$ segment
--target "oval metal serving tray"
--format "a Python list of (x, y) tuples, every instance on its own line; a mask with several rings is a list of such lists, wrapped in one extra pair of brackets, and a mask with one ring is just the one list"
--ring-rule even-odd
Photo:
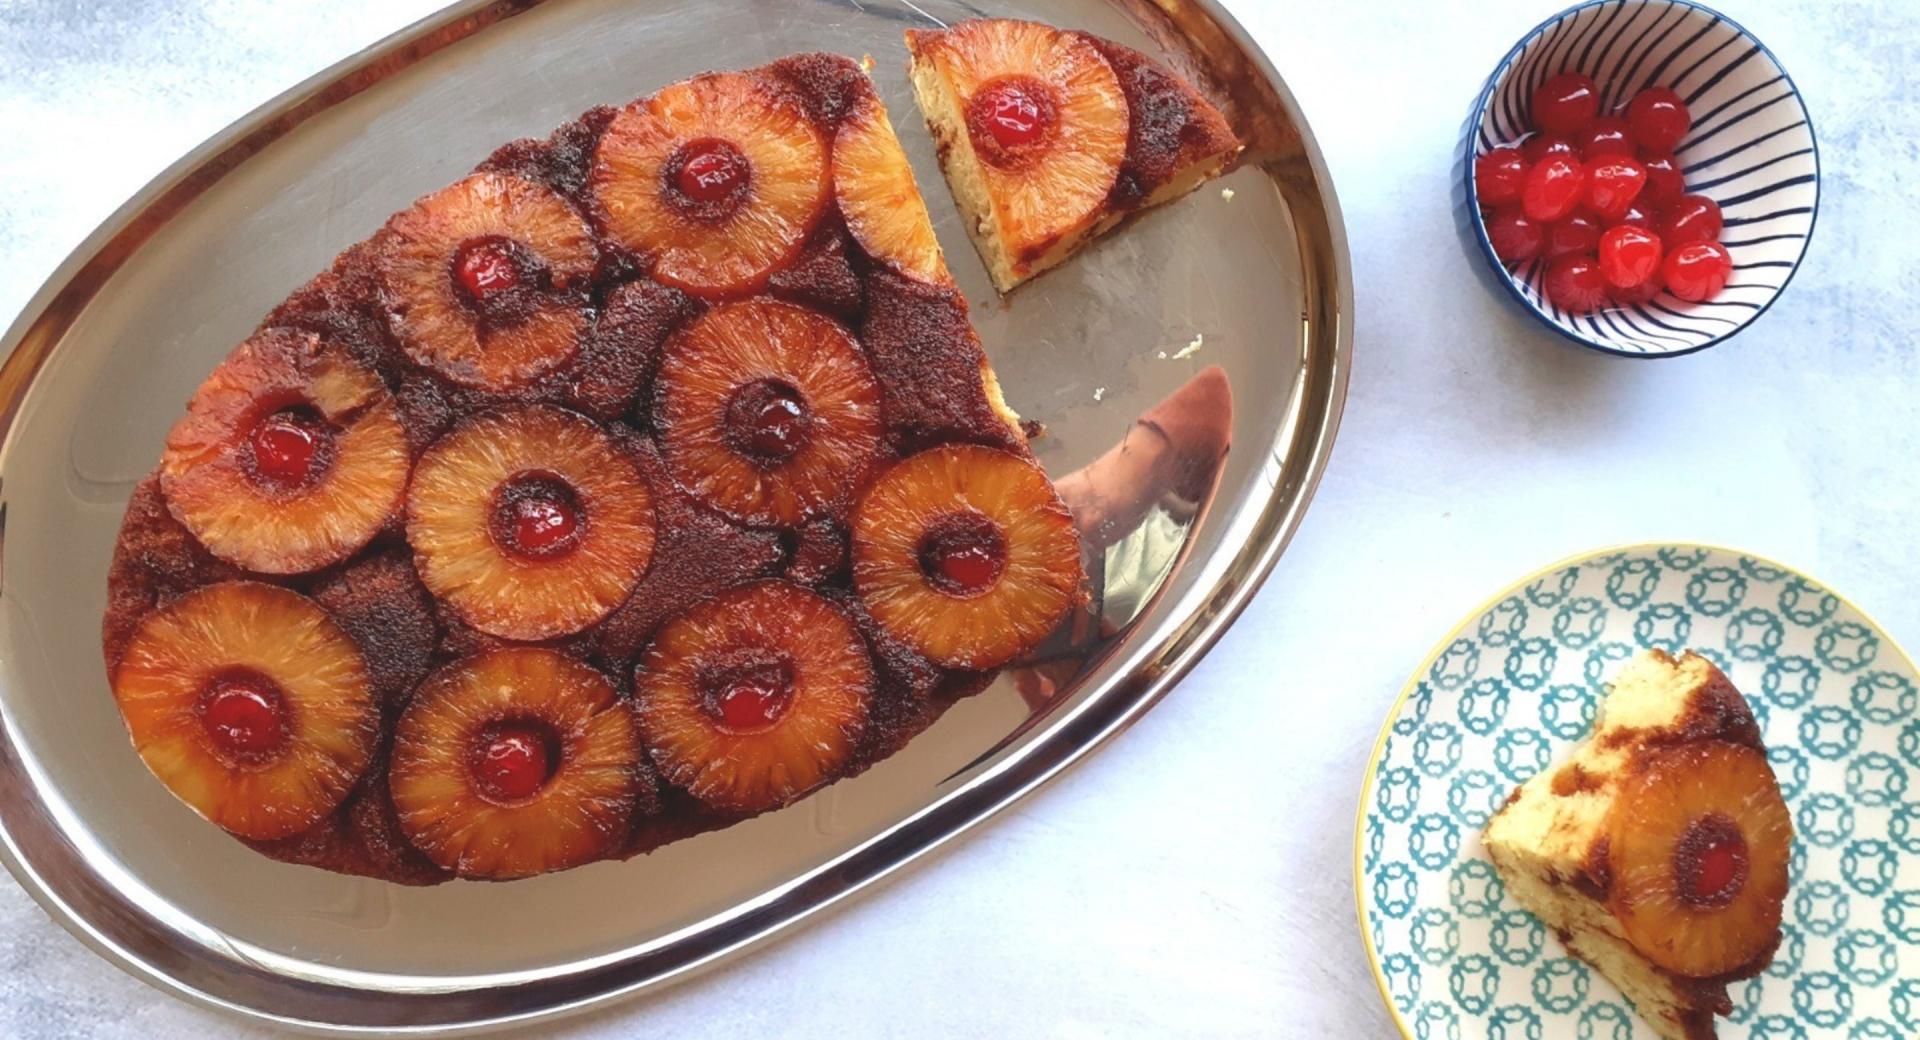
[[(876, 880), (1026, 794), (1136, 719), (1193, 665), (1243, 607), (1297, 525), (1332, 445), (1350, 364), (1352, 295), (1345, 241), (1327, 174), (1296, 104), (1246, 33), (1209, 0), (1014, 0), (991, 11), (1090, 29), (1162, 56), (1221, 88), (1252, 145), (1246, 165), (1216, 185), (1143, 218), (1003, 301), (995, 300), (947, 197), (905, 81), (902, 29), (982, 13), (961, 3), (900, 0), (558, 0), (458, 4), (313, 78), (197, 148), (130, 201), (67, 260), (5, 337), (0, 399), (0, 857), (50, 914), (108, 959), (168, 992), (257, 1019), (338, 1034), (474, 1030), (568, 1012), (666, 983), (737, 952)], [(97, 638), (110, 550), (126, 500), (194, 386), (276, 301), (415, 197), (457, 178), (501, 142), (546, 131), (595, 103), (619, 103), (706, 68), (742, 67), (809, 49), (868, 54), (1011, 402), (1050, 431), (1036, 446), (1050, 472), (1073, 485), (1095, 549), (1096, 613), (870, 772), (762, 817), (643, 856), (502, 886), (461, 882), (420, 890), (274, 863), (220, 834), (170, 797), (133, 755), (105, 682)], [(1197, 377), (1215, 403), (1203, 418), (1232, 440), (1225, 457), (1153, 457), (1167, 431), (1134, 419)]]

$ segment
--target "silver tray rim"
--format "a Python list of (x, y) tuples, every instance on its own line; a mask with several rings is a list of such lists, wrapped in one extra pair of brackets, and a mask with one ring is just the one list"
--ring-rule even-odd
[[(1351, 259), (1340, 209), (1323, 155), (1296, 99), (1259, 45), (1218, 0), (1145, 0), (1148, 11), (1196, 13), (1264, 80), (1297, 136), (1295, 160), (1305, 163), (1325, 226), (1308, 229), (1321, 262), (1304, 273), (1331, 283), (1308, 286), (1309, 303), (1319, 293), (1318, 313), (1304, 315), (1308, 361), (1303, 377), (1321, 389), (1305, 395), (1299, 422), (1277, 426), (1273, 443), (1261, 445), (1272, 486), (1231, 559), (1212, 588), (1187, 597), (1193, 608), (1121, 640), (1150, 646), (1138, 664), (1047, 722), (1040, 736), (881, 835), (761, 896), (749, 912), (715, 915), (720, 921), (645, 954), (571, 963), (461, 989), (385, 985), (382, 977), (339, 971), (324, 979), (251, 960), (238, 950), (183, 933), (162, 915), (111, 897), (116, 890), (99, 882), (84, 851), (68, 840), (19, 750), (16, 730), (0, 698), (0, 860), (47, 914), (103, 959), (162, 992), (244, 1021), (325, 1036), (437, 1036), (473, 1034), (570, 1016), (695, 976), (744, 952), (895, 873), (1037, 790), (1139, 719), (1198, 663), (1249, 603), (1292, 538), (1323, 476), (1343, 412), (1352, 362), (1354, 301)], [(304, 121), (448, 46), (550, 0), (460, 0), (336, 62), (249, 112), (182, 156), (120, 206), (58, 265), (0, 340), (0, 463), (12, 453), (22, 404), (76, 316), (145, 240), (212, 184)], [(306, 1004), (359, 997), (398, 1001), (391, 1021), (346, 1023), (274, 1010), (268, 997), (291, 987)], [(115, 935), (104, 915), (144, 940), (138, 949)], [(4, 593), (4, 510), (0, 507), (0, 594)], [(1136, 0), (1108, 0), (1126, 9)]]

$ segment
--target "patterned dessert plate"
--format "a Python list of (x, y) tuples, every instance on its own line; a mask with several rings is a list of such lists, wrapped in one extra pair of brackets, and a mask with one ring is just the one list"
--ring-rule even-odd
[(1550, 565), (1500, 592), (1443, 639), (1401, 693), (1369, 763), (1356, 834), (1357, 898), (1362, 934), (1382, 994), (1402, 1035), (1421, 1040), (1651, 1040), (1655, 1035), (1610, 983), (1578, 960), (1506, 894), (1481, 846), (1478, 832), (1515, 786), (1559, 758), (1589, 730), (1604, 685), (1622, 660), (1646, 648), (1691, 649), (1719, 664), (1752, 703), (1797, 829), (1781, 948), (1765, 974), (1730, 988), (1734, 1012), (1718, 1026), (1721, 1040), (1883, 1040), (1920, 1035), (1920, 784), (1920, 677), (1912, 660), (1869, 617), (1816, 580), (1785, 565), (1734, 550), (1687, 544), (1649, 544), (1603, 550)]

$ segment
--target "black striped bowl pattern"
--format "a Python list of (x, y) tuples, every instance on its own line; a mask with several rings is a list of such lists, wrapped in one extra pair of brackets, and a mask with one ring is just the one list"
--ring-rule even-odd
[[(1708, 8), (1681, 0), (1597, 0), (1565, 10), (1532, 30), (1501, 60), (1476, 101), (1459, 152), (1462, 224), (1495, 278), (1526, 311), (1583, 346), (1627, 357), (1668, 357), (1691, 353), (1731, 337), (1757, 319), (1783, 291), (1801, 261), (1815, 224), (1819, 190), (1819, 160), (1811, 122), (1795, 85), (1772, 53), (1740, 25)], [(1735, 267), (1726, 289), (1713, 300), (1691, 304), (1665, 292), (1645, 304), (1605, 307), (1591, 314), (1568, 314), (1549, 302), (1543, 289), (1545, 262), (1535, 261), (1509, 271), (1493, 253), (1475, 198), (1473, 157), (1524, 137), (1529, 130), (1528, 98), (1546, 77), (1570, 70), (1591, 75), (1602, 92), (1602, 112), (1614, 111), (1645, 86), (1669, 86), (1687, 100), (1694, 126), (1676, 151), (1690, 193), (1706, 195), (1721, 206), (1725, 224), (1722, 238)]]

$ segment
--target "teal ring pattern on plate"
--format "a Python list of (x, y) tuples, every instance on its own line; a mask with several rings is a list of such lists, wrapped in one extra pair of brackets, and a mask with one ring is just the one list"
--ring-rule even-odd
[(1586, 736), (1609, 678), (1622, 661), (1646, 648), (1693, 649), (1722, 667), (1753, 705), (1797, 830), (1781, 947), (1766, 973), (1728, 988), (1734, 1014), (1718, 1021), (1721, 1040), (1870, 1040), (1920, 1036), (1920, 671), (1873, 621), (1817, 581), (1782, 565), (1733, 550), (1695, 545), (1648, 545), (1604, 550), (1555, 565), (1512, 586), (1444, 639), (1395, 707), (1367, 777), (1356, 835), (1357, 892), (1363, 935), (1384, 996), (1404, 1035), (1419, 1040), (1651, 1040), (1656, 1036), (1606, 978), (1576, 959), (1508, 896), (1480, 845), (1479, 832), (1510, 791)]

